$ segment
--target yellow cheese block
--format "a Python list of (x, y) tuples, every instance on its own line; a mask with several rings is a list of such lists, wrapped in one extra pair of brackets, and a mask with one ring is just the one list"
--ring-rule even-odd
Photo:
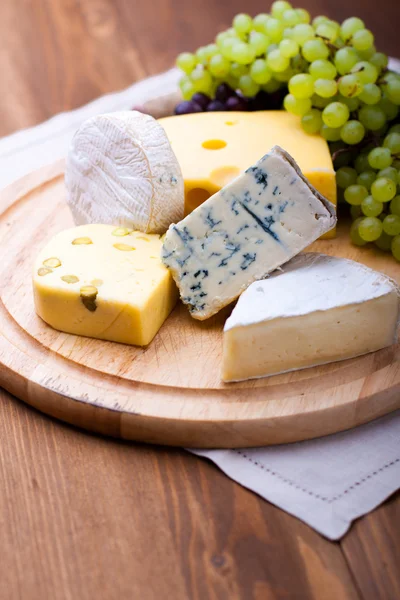
[(176, 287), (168, 270), (162, 263), (160, 257), (162, 242), (159, 235), (143, 233), (109, 225), (85, 225), (64, 231), (55, 236), (40, 253), (34, 265), (33, 281), (36, 312), (47, 323), (55, 329), (74, 334), (140, 346), (149, 344), (175, 305), (178, 295)]
[[(303, 173), (320, 193), (336, 205), (336, 186), (335, 173), (327, 142), (322, 137), (308, 135), (302, 130), (299, 118), (284, 111), (262, 111), (258, 112), (216, 112), (191, 114), (160, 119), (180, 164), (185, 182), (185, 214), (189, 213), (246, 169), (255, 163), (275, 145), (281, 146), (297, 161)], [(335, 228), (322, 237), (328, 238), (335, 236)]]

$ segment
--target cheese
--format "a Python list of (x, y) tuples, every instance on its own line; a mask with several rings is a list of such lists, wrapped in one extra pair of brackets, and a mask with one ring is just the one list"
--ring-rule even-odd
[(259, 279), (289, 260), (321, 235), (335, 225), (334, 207), (314, 190), (304, 178), (292, 158), (279, 147), (275, 147), (270, 153), (199, 207), (178, 224), (170, 226), (164, 241), (162, 257), (165, 265), (170, 268), (180, 291), (183, 302), (188, 304), (193, 317), (202, 320), (210, 317), (239, 296), (252, 281)]
[[(181, 166), (185, 185), (185, 214), (189, 213), (209, 197), (217, 192), (251, 164), (255, 163), (267, 150), (275, 145), (283, 147), (297, 162), (303, 173), (320, 193), (336, 205), (336, 188), (335, 173), (327, 142), (320, 136), (310, 136), (303, 131), (299, 118), (284, 111), (261, 111), (259, 112), (215, 112), (191, 114), (164, 118), (159, 121), (165, 130)], [(334, 228), (324, 237), (334, 237)]]
[(182, 218), (184, 206), (184, 193), (183, 180), (180, 167), (163, 129), (151, 116), (132, 111), (99, 115), (88, 120), (79, 128), (74, 137), (67, 157), (65, 179), (67, 190), (67, 200), (77, 225), (92, 223), (117, 224), (144, 232), (164, 233), (170, 224)]
[(262, 377), (350, 358), (378, 350), (396, 342), (399, 318), (399, 303), (398, 288), (388, 277), (351, 260), (310, 253), (298, 256), (283, 267), (283, 271), (272, 274), (268, 279), (255, 282), (244, 292), (226, 323), (224, 329), (222, 377), (224, 381), (234, 381)]
[(33, 281), (36, 312), (43, 320), (54, 328), (64, 332), (134, 345), (145, 345), (149, 344), (173, 308), (177, 299), (177, 290), (168, 270), (163, 265), (160, 259), (161, 241), (159, 235), (152, 235), (107, 225), (86, 225), (64, 231), (55, 236), (40, 253), (34, 265)]

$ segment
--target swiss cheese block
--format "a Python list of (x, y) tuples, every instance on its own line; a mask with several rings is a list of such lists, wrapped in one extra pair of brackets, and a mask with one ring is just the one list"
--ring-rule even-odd
[(227, 322), (224, 329), (222, 377), (224, 381), (235, 381), (262, 377), (350, 358), (378, 350), (397, 342), (399, 315), (399, 292), (396, 284), (386, 276), (351, 260), (310, 253), (298, 256), (284, 266), (282, 272), (276, 272), (267, 279), (253, 283), (242, 295)]
[(47, 323), (58, 330), (74, 334), (140, 346), (149, 344), (175, 305), (178, 296), (176, 287), (169, 272), (161, 262), (160, 255), (162, 242), (159, 235), (152, 235), (108, 225), (86, 225), (63, 231), (54, 237), (40, 253), (35, 262), (33, 276), (34, 295), (37, 314)]
[(117, 224), (150, 233), (164, 233), (170, 224), (182, 218), (184, 209), (184, 186), (180, 167), (163, 129), (157, 121), (150, 116), (134, 111), (123, 111), (98, 115), (84, 122), (74, 136), (67, 157), (65, 178), (67, 190), (67, 200), (77, 225), (95, 223)]
[(187, 304), (193, 317), (202, 320), (208, 318), (235, 299), (255, 280), (262, 278), (297, 254), (321, 235), (334, 227), (336, 220), (334, 206), (320, 195), (302, 175), (293, 159), (279, 147), (274, 147), (272, 151), (196, 209), (181, 222), (170, 227), (165, 237), (162, 256), (165, 265), (169, 267), (180, 290), (182, 301)]
[[(336, 187), (335, 174), (327, 142), (322, 137), (308, 135), (302, 129), (299, 118), (284, 111), (261, 111), (259, 112), (218, 112), (200, 113), (169, 117), (159, 120), (165, 130), (182, 169), (185, 187), (185, 215), (190, 212), (236, 177), (250, 165), (254, 163), (268, 150), (275, 145), (283, 147), (297, 162), (303, 173), (314, 187), (332, 203), (336, 205)], [(325, 237), (334, 237), (335, 232), (333, 228)]]

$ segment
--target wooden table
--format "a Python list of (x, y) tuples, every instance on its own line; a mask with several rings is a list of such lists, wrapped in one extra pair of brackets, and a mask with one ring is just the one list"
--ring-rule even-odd
[[(0, 390), (0, 598), (5, 600), (180, 599), (320, 599), (344, 600), (357, 598), (394, 600), (400, 596), (400, 493), (357, 523), (340, 543), (330, 543), (307, 526), (232, 482), (214, 466), (185, 452), (102, 439), (49, 419)], [(124, 88), (136, 80), (168, 68), (179, 51), (195, 49), (228, 25), (232, 16), (243, 9), (256, 13), (269, 6), (266, 1), (160, 0), (141, 2), (122, 0), (5, 0), (0, 5), (1, 136), (42, 121), (61, 111), (74, 108), (104, 93)], [(358, 14), (374, 30), (379, 48), (393, 55), (400, 54), (399, 38), (400, 2), (384, 0), (378, 4), (361, 0), (308, 0), (303, 3), (313, 14), (327, 13), (337, 19)]]

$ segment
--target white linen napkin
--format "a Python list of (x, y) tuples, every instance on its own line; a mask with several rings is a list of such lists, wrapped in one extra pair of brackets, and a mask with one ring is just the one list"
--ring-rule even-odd
[[(374, 422), (349, 431), (314, 440), (272, 447), (243, 450), (191, 450), (196, 454), (210, 459), (234, 480), (286, 511), (299, 518), (330, 539), (339, 539), (348, 529), (352, 521), (376, 507), (400, 487), (400, 410)], [(175, 68), (166, 73), (140, 82), (121, 92), (104, 96), (79, 109), (58, 115), (38, 126), (18, 132), (0, 140), (0, 189), (31, 171), (65, 156), (72, 136), (80, 123), (91, 116), (104, 112), (127, 109), (175, 91), (179, 75)], [(390, 67), (400, 69), (400, 61), (393, 61)]]

